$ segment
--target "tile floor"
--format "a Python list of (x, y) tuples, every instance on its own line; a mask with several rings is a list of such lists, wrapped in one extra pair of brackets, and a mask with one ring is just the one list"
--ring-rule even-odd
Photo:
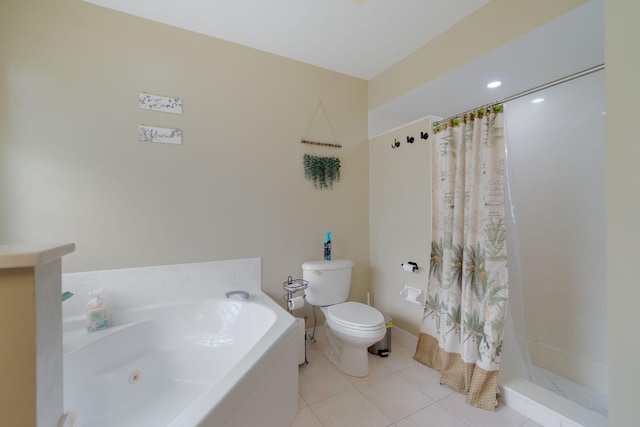
[(587, 408), (595, 411), (607, 417), (608, 417), (608, 398), (607, 394), (589, 387), (572, 381), (541, 368), (533, 366), (534, 382), (540, 386), (579, 404)]
[(341, 426), (394, 427), (428, 426), (457, 427), (473, 426), (510, 427), (532, 427), (540, 425), (501, 403), (495, 413), (468, 406), (465, 402), (465, 397), (439, 384), (439, 373), (413, 360), (414, 349), (408, 349), (392, 341), (392, 351), (389, 357), (383, 358), (369, 354), (370, 374), (367, 378), (356, 378), (343, 374), (329, 361), (324, 356), (323, 351), (327, 341), (321, 328), (316, 332), (316, 343), (307, 342), (307, 357), (309, 364), (301, 366), (299, 372), (299, 411), (291, 427), (337, 427)]

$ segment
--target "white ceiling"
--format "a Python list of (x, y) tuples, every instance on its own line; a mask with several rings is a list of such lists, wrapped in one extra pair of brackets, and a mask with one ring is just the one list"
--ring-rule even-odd
[[(415, 120), (428, 116), (447, 118), (484, 105), (498, 101), (564, 77), (604, 63), (604, 0), (591, 0), (583, 5), (511, 41), (470, 62), (411, 91), (369, 112), (369, 137), (376, 136)], [(485, 84), (498, 79), (504, 83), (497, 89), (488, 89)]]
[[(83, 0), (88, 2), (240, 44), (363, 79), (370, 79), (405, 57), (489, 1), (483, 0), (320, 0)], [(371, 137), (425, 116), (448, 117), (485, 104), (493, 102), (604, 62), (604, 0), (589, 0), (586, 4), (508, 43), (369, 112), (369, 133)], [(504, 84), (498, 89), (488, 90), (485, 83), (500, 79)], [(499, 27), (487, 31), (500, 31)]]
[(490, 0), (368, 0), (364, 1), (342, 0), (84, 0), (92, 3), (167, 24), (240, 44), (338, 72), (368, 80), (408, 55)]

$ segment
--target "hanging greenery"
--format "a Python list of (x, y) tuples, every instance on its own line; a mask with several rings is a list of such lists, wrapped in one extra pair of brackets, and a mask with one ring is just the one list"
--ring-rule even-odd
[(312, 181), (316, 189), (332, 188), (334, 182), (338, 182), (340, 179), (340, 159), (336, 157), (322, 157), (304, 154), (304, 171), (306, 179)]

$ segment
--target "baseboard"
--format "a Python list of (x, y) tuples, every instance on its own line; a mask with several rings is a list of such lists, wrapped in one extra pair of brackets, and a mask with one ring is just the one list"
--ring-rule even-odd
[[(402, 329), (401, 329), (394, 325), (391, 330), (391, 337), (392, 341), (400, 345), (409, 349), (416, 349), (418, 341), (418, 337), (409, 333)], [(325, 336), (325, 325), (320, 325), (315, 327), (315, 335), (317, 338), (321, 338)], [(309, 328), (306, 328), (306, 333), (309, 338), (313, 336), (314, 332), (313, 327)]]
[(418, 337), (409, 333), (402, 329), (394, 325), (392, 328), (391, 333), (392, 341), (396, 342), (400, 345), (409, 349), (416, 349), (418, 341)]

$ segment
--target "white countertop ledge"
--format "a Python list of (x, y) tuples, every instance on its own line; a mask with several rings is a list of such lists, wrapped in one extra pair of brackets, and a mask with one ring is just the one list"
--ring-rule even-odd
[(73, 242), (66, 244), (48, 244), (50, 245), (42, 244), (6, 245), (0, 245), (0, 269), (22, 268), (27, 267), (33, 267), (50, 262), (74, 251), (76, 246)]

